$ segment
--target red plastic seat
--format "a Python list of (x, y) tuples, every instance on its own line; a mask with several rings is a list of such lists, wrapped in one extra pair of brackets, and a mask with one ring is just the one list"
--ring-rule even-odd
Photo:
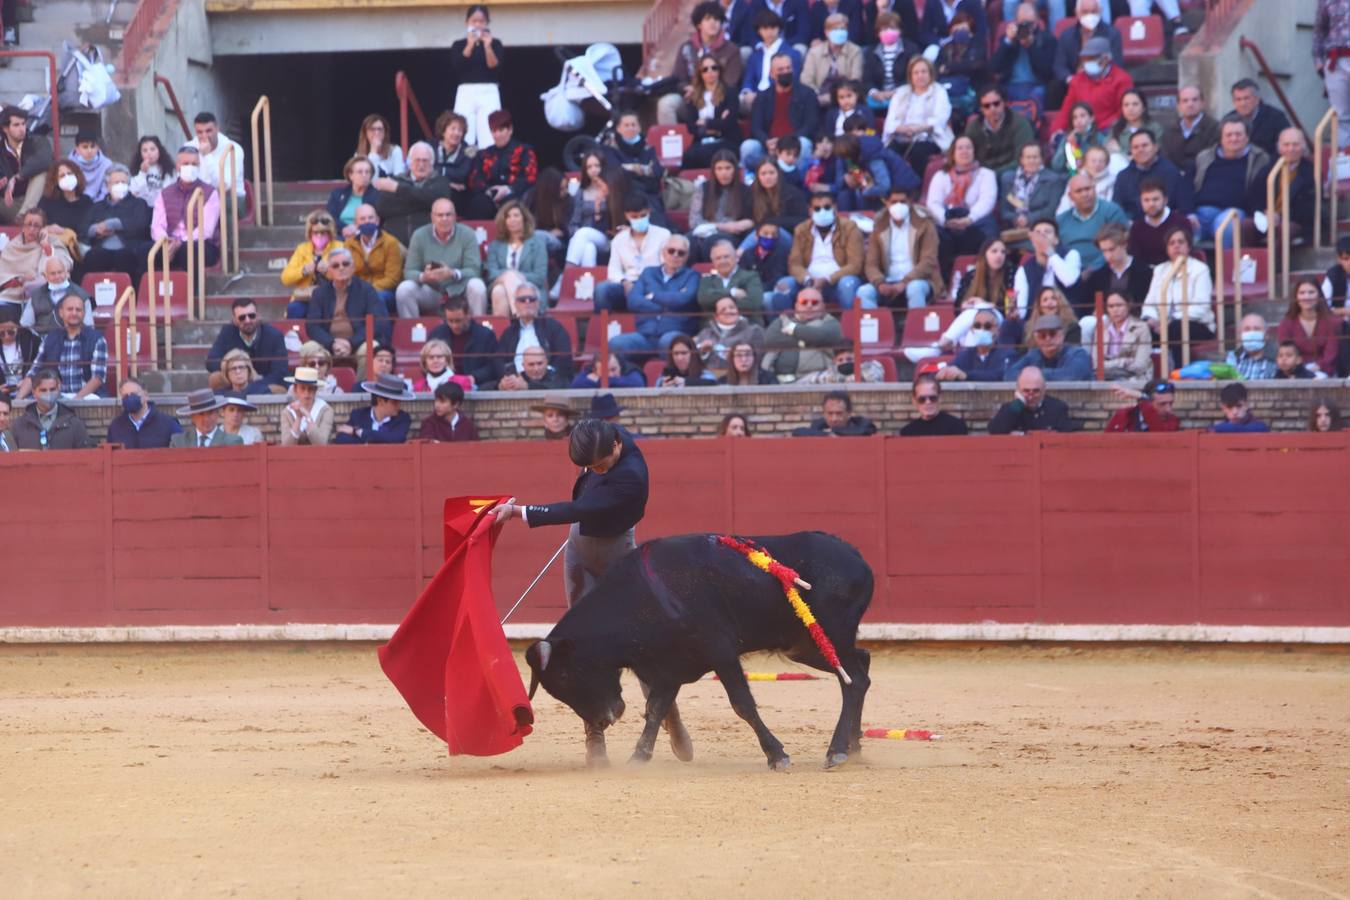
[(873, 355), (890, 354), (895, 348), (895, 338), (894, 319), (889, 309), (865, 310), (856, 307), (841, 313), (841, 324), (845, 337), (850, 340), (862, 338), (862, 348), (864, 355)]
[(393, 322), (392, 345), (397, 359), (403, 361), (420, 358), (421, 349), (431, 331), (440, 323), (440, 318), (422, 318), (396, 319)]
[(577, 315), (566, 313), (558, 313), (554, 312), (548, 316), (556, 321), (564, 328), (570, 339), (574, 355), (580, 350), (580, 344), (578, 334), (577, 319)]
[(146, 273), (142, 278), (137, 293), (138, 316), (148, 316), (148, 308), (153, 297), (158, 321), (163, 321), (163, 298), (167, 292), (170, 301), (169, 305), (173, 321), (181, 321), (187, 318), (187, 303), (188, 281), (186, 272), (170, 271), (168, 281), (164, 280), (162, 270), (157, 270), (153, 273)]
[(463, 224), (476, 232), (482, 257), (485, 261), (488, 245), (496, 238), (496, 231), (495, 220), (460, 220)]
[(713, 270), (713, 266), (711, 262), (694, 263), (691, 268), (701, 276), (711, 273)]
[(1113, 20), (1113, 26), (1120, 32), (1122, 40), (1122, 53), (1125, 64), (1132, 65), (1151, 61), (1162, 55), (1164, 48), (1164, 34), (1162, 17), (1155, 15), (1139, 17), (1125, 16)]
[(693, 139), (687, 128), (682, 123), (673, 125), (654, 125), (649, 128), (646, 137), (647, 142), (655, 151), (658, 159), (666, 168), (677, 168), (681, 165), (685, 151), (691, 146)]
[[(600, 316), (592, 315), (588, 323), (584, 347), (579, 351), (574, 350), (574, 356), (580, 366), (588, 366), (593, 362), (600, 345)], [(619, 334), (631, 333), (636, 330), (636, 315), (629, 313), (609, 313), (610, 338)]]
[(1054, 37), (1057, 38), (1065, 31), (1077, 23), (1077, 18), (1070, 16), (1061, 19), (1055, 26), (1053, 30)]
[(917, 199), (921, 201), (926, 201), (927, 196), (930, 183), (937, 172), (941, 170), (946, 163), (946, 157), (942, 154), (935, 154), (928, 163), (922, 176), (922, 180), (919, 197)]
[[(899, 381), (898, 370), (895, 359), (890, 355), (880, 356), (868, 357), (869, 361), (873, 359), (880, 363), (883, 369), (883, 382), (890, 383), (895, 383)], [(863, 355), (867, 356), (866, 351)]]
[[(295, 319), (277, 320), (271, 324), (285, 335), (294, 330), (297, 334), (301, 346), (308, 340), (307, 328), (304, 320)], [(288, 365), (292, 370), (299, 365), (299, 352), (288, 351)]]
[(667, 209), (666, 214), (671, 230), (675, 233), (688, 233), (690, 226), (690, 210), (686, 209), (671, 210)]
[(1034, 129), (1038, 127), (1041, 120), (1041, 110), (1037, 101), (1033, 98), (1019, 100), (1013, 100), (1009, 101), (1008, 106), (1012, 110), (1020, 113), (1030, 121)]
[(916, 310), (912, 310), (907, 314), (900, 344), (903, 348), (932, 346), (950, 325), (955, 316), (955, 309), (947, 306), (928, 306)]
[[(564, 266), (559, 298), (552, 311), (562, 313), (589, 313), (594, 309), (593, 290), (607, 278), (607, 267), (603, 266), (583, 267), (570, 265)], [(577, 282), (587, 272), (593, 277), (592, 296), (583, 298), (577, 297)]]
[(355, 370), (345, 366), (340, 367), (334, 367), (331, 372), (335, 378), (338, 390), (343, 393), (351, 393), (355, 391), (357, 380)]
[[(1263, 299), (1269, 297), (1269, 250), (1265, 247), (1253, 247), (1243, 246), (1241, 252), (1241, 260), (1250, 260), (1248, 275), (1242, 279), (1242, 285), (1244, 302)], [(1232, 303), (1235, 295), (1234, 279), (1241, 276), (1241, 262), (1237, 272), (1233, 271), (1233, 255), (1231, 251), (1220, 251), (1216, 248), (1216, 253), (1224, 252), (1224, 279), (1226, 283), (1224, 289), (1227, 302)]]
[(116, 302), (132, 284), (130, 276), (121, 272), (89, 272), (82, 277), (81, 288), (95, 301), (95, 320), (100, 321), (111, 318)]
[(968, 268), (972, 267), (978, 262), (978, 256), (971, 254), (958, 256), (954, 259), (952, 269), (948, 275), (947, 282), (950, 294), (954, 299), (959, 287), (958, 280)]
[(149, 368), (152, 363), (152, 333), (148, 322), (141, 320), (133, 331), (124, 322), (123, 329), (124, 346), (119, 348), (114, 327), (111, 322), (103, 327), (102, 333), (107, 343), (108, 353), (108, 366), (110, 377), (118, 371), (119, 349), (129, 365), (134, 359), (142, 368)]
[(695, 168), (693, 169), (684, 169), (679, 172), (679, 178), (693, 182), (701, 178), (706, 179), (711, 177), (711, 168)]
[(509, 317), (503, 316), (484, 316), (479, 321), (483, 324), (493, 329), (495, 336), (500, 339), (500, 338), (510, 323)]

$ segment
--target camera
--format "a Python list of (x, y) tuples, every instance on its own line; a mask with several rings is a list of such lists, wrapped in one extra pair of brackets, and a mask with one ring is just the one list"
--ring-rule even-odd
[(1034, 23), (1028, 22), (1022, 22), (1017, 24), (1017, 36), (1020, 38), (1025, 38), (1031, 36), (1034, 28)]

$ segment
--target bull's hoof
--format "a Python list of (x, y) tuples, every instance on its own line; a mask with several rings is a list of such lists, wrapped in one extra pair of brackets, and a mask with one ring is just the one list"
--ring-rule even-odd
[(645, 751), (637, 748), (630, 757), (628, 761), (628, 765), (633, 765), (644, 764), (650, 761), (652, 757), (651, 751)]
[[(683, 762), (691, 762), (695, 756), (690, 735), (679, 719), (675, 719), (672, 727), (668, 727), (669, 734), (672, 751), (676, 758)], [(667, 719), (668, 726), (671, 721)]]
[(771, 770), (778, 772), (788, 772), (790, 769), (791, 761), (789, 756), (785, 755), (779, 758), (769, 760), (768, 765)]
[(609, 760), (607, 754), (603, 751), (598, 752), (588, 752), (586, 759), (586, 764), (588, 768), (594, 769), (607, 768), (609, 765)]
[(825, 770), (833, 769), (847, 762), (850, 754), (842, 752), (828, 753), (824, 765)]

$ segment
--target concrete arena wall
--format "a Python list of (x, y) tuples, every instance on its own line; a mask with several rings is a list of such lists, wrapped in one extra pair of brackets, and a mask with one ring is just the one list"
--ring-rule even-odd
[[(1350, 627), (1350, 481), (1342, 477), (1350, 438), (1346, 434), (1234, 436), (1183, 433), (1129, 437), (1090, 435), (973, 439), (810, 441), (650, 440), (643, 445), (653, 472), (652, 499), (639, 539), (692, 531), (762, 534), (813, 528), (836, 533), (859, 548), (876, 572), (877, 589), (867, 623), (876, 636), (922, 636), (905, 625), (937, 622), (969, 636), (990, 628), (1028, 637), (1100, 632), (1046, 630), (1046, 626), (1164, 626), (1156, 631), (1111, 632), (1162, 635), (1241, 627), (1318, 630)], [(557, 444), (504, 442), (490, 445), (294, 448), (260, 446), (203, 452), (102, 450), (0, 456), (0, 493), (18, 527), (0, 549), (0, 629), (316, 624), (385, 625), (398, 621), (441, 562), (441, 503), (450, 494), (511, 492), (529, 502), (564, 497), (574, 473)], [(514, 522), (498, 546), (493, 585), (500, 610), (509, 607), (564, 537), (562, 528), (528, 529)], [(560, 574), (548, 574), (512, 621), (517, 627), (554, 621), (563, 608)]]

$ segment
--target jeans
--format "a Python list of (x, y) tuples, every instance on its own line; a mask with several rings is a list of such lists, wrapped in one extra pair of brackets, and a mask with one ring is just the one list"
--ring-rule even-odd
[(1130, 14), (1135, 17), (1149, 16), (1152, 7), (1156, 6), (1163, 14), (1163, 18), (1168, 21), (1175, 20), (1181, 16), (1178, 0), (1129, 0)]
[(387, 313), (391, 318), (396, 316), (397, 309), (396, 304), (396, 293), (392, 290), (382, 290), (377, 292), (383, 303)]
[[(933, 292), (931, 283), (921, 280), (914, 280), (907, 285), (905, 291), (906, 307), (911, 310), (926, 306)], [(880, 298), (878, 288), (870, 284), (864, 284), (858, 290), (856, 295), (857, 305), (862, 309), (878, 309)], [(852, 303), (844, 303), (841, 298), (841, 306), (846, 309), (852, 308)]]
[(765, 309), (774, 313), (779, 313), (792, 310), (794, 305), (795, 297), (798, 290), (798, 282), (793, 278), (788, 276), (779, 280), (773, 287), (772, 291), (766, 293), (765, 300)]
[(594, 311), (598, 313), (605, 309), (613, 312), (625, 312), (627, 308), (627, 297), (622, 283), (604, 281), (596, 285), (593, 301), (594, 305)]
[(686, 335), (683, 331), (671, 330), (662, 334), (656, 342), (639, 332), (630, 332), (617, 335), (609, 340), (609, 350), (625, 358), (635, 356), (649, 356), (658, 353), (663, 356), (667, 353), (671, 343), (678, 337)]
[(1011, 83), (1006, 86), (1009, 101), (1034, 100), (1043, 116), (1046, 107), (1047, 98), (1045, 87), (1038, 83)]
[[(1200, 223), (1200, 229), (1199, 240), (1213, 240), (1215, 236), (1215, 227), (1219, 221), (1230, 209), (1211, 206), (1201, 206), (1196, 209), (1195, 213)], [(1234, 232), (1238, 229), (1230, 226), (1226, 233), (1224, 247), (1231, 247)], [(1245, 220), (1246, 214), (1241, 209), (1237, 209), (1239, 223)]]
[(569, 264), (586, 267), (596, 267), (599, 253), (609, 251), (609, 241), (605, 234), (597, 229), (587, 226), (583, 226), (574, 233), (567, 245), (566, 260)]

